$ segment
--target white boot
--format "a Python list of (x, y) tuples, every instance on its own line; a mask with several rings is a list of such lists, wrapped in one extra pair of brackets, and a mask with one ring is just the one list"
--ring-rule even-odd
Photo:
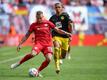
[(61, 58), (60, 60), (60, 64), (63, 64), (63, 62)]
[(21, 64), (17, 63), (15, 63), (11, 65), (11, 69), (13, 69), (19, 66)]
[(37, 69), (36, 68), (37, 73), (36, 71), (35, 77), (41, 77), (42, 78), (43, 77)]
[(70, 53), (67, 53), (66, 57), (69, 61), (71, 58)]

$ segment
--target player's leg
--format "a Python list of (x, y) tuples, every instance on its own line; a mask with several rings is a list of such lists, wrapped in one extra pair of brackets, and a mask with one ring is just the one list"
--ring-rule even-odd
[(70, 45), (69, 44), (68, 51), (68, 52), (66, 56), (67, 59), (71, 59), (71, 53), (70, 55), (71, 49)]
[(45, 60), (44, 61), (38, 69), (39, 72), (43, 70), (43, 69), (47, 67), (50, 62), (52, 58), (52, 53), (47, 53), (45, 56)]
[[(11, 66), (12, 69), (17, 67), (26, 61), (34, 57), (35, 56), (36, 56), (37, 52), (36, 53), (33, 49), (32, 52), (24, 56), (20, 61), (13, 64)], [(36, 55), (34, 55), (34, 54), (35, 54)]]
[(66, 58), (67, 50), (63, 49), (61, 49), (61, 58), (64, 59)]
[(63, 53), (61, 51), (62, 49), (60, 44), (59, 56), (59, 63), (62, 64), (63, 64), (62, 57), (61, 53)]
[(30, 54), (25, 55), (19, 62), (19, 64), (21, 64), (30, 59), (38, 54), (35, 50), (32, 50)]
[(26, 61), (32, 58), (37, 55), (40, 51), (41, 50), (41, 46), (39, 45), (35, 45), (32, 50), (31, 53), (28, 54), (23, 57), (20, 61), (15, 63), (11, 65), (12, 70), (13, 69), (17, 67)]
[(54, 58), (56, 70), (56, 73), (59, 73), (60, 69), (60, 47), (58, 42), (56, 40), (54, 43)]
[(52, 53), (47, 53), (45, 56), (45, 60), (44, 61), (38, 69), (37, 68), (38, 74), (36, 76), (40, 77), (44, 77), (39, 73), (48, 66), (50, 62), (52, 57)]
[(70, 44), (72, 40), (72, 39), (73, 38), (69, 39), (68, 46), (68, 52), (66, 56), (66, 58), (70, 60), (71, 58), (71, 52), (70, 54), (71, 50), (71, 45)]
[(69, 45), (68, 49), (67, 58), (70, 59), (71, 59), (71, 53), (70, 55), (71, 50), (71, 46)]
[[(52, 52), (53, 54), (52, 47), (44, 47), (44, 49), (42, 51), (45, 57), (45, 60), (44, 61), (38, 69), (38, 73), (40, 74), (38, 74), (41, 78), (40, 72), (48, 66), (52, 58)], [(42, 75), (42, 77), (43, 77), (43, 76)]]
[(61, 53), (62, 59), (65, 59), (68, 52), (69, 44), (68, 46), (69, 40), (68, 38), (62, 38), (62, 44)]
[(54, 62), (55, 60), (56, 73), (59, 73), (60, 69), (60, 65), (59, 67), (60, 63), (59, 60), (60, 62), (60, 45), (58, 41), (54, 41)]

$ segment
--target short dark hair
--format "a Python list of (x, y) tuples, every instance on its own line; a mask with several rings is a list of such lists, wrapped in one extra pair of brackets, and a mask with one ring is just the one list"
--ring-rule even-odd
[(40, 15), (44, 13), (42, 11), (38, 11), (37, 10), (36, 15)]
[(55, 3), (55, 6), (60, 5), (61, 5), (63, 9), (64, 7), (63, 3), (58, 2), (60, 3)]

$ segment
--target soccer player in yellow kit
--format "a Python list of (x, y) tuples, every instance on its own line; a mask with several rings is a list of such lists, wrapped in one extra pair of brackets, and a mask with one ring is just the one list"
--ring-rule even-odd
[[(64, 59), (66, 56), (66, 55), (68, 52), (69, 45), (70, 37), (65, 35), (60, 34), (53, 30), (52, 33), (53, 38), (54, 50), (54, 56), (56, 71), (56, 73), (59, 73), (60, 71), (60, 59)], [(52, 15), (50, 19), (50, 21), (56, 25), (57, 28), (58, 26), (58, 28), (67, 32), (71, 32), (72, 31), (72, 27), (73, 23), (69, 16), (65, 11), (64, 13), (64, 7), (62, 3), (57, 3), (54, 5), (55, 7), (56, 14)]]

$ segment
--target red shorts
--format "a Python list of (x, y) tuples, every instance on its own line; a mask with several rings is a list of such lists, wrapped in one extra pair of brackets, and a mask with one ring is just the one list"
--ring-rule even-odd
[(53, 54), (52, 47), (53, 46), (45, 46), (39, 43), (37, 43), (33, 46), (32, 50), (35, 50), (37, 53), (37, 55), (41, 52), (45, 55), (50, 53)]

